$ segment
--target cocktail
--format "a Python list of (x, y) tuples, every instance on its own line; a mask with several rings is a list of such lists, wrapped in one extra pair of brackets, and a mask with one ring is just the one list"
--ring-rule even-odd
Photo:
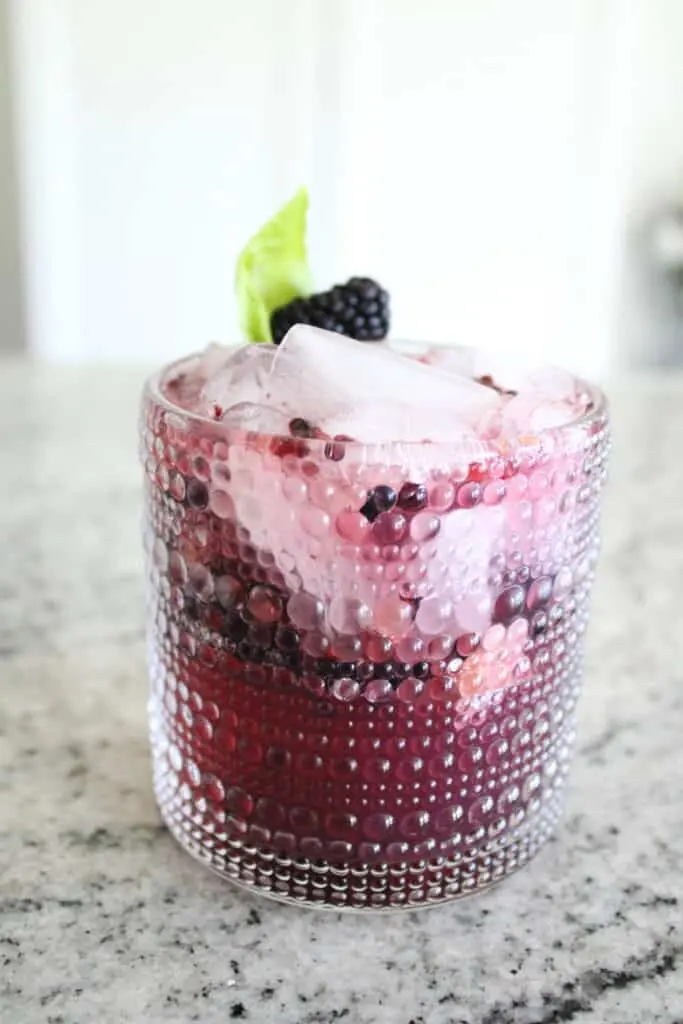
[[(148, 383), (143, 400), (142, 443), (145, 464), (150, 594), (150, 724), (156, 797), (170, 831), (191, 854), (238, 883), (286, 900), (339, 907), (385, 909), (433, 904), (486, 888), (526, 862), (553, 832), (559, 817), (573, 742), (589, 596), (598, 550), (598, 503), (609, 443), (605, 403), (599, 391), (561, 371), (498, 368), (495, 359), (466, 349), (397, 351), (384, 340), (358, 341), (308, 324), (286, 329), (282, 342), (209, 349), (163, 370)], [(386, 298), (373, 280), (353, 279), (363, 317), (386, 317)]]

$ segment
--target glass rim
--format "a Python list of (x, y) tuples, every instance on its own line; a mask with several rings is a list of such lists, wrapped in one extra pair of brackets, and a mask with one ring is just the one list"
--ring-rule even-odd
[[(358, 439), (306, 437), (255, 430), (246, 425), (227, 425), (202, 413), (176, 404), (164, 394), (163, 385), (173, 372), (201, 356), (202, 352), (193, 352), (165, 364), (147, 376), (144, 383), (143, 394), (166, 413), (198, 427), (218, 440), (229, 442), (244, 442), (247, 438), (260, 439), (265, 442), (304, 441), (310, 453), (323, 452), (326, 445), (335, 444), (343, 445), (344, 450), (358, 453), (427, 450), (462, 454), (477, 458), (490, 458), (514, 451), (526, 452), (543, 446), (543, 442), (552, 438), (555, 443), (562, 439), (586, 434), (594, 424), (603, 420), (608, 414), (609, 404), (605, 392), (597, 385), (578, 375), (565, 371), (589, 394), (591, 401), (587, 409), (576, 417), (560, 425), (533, 430), (528, 433), (496, 438), (471, 438), (440, 440), (418, 440), (364, 441)], [(471, 351), (478, 351), (472, 346), (439, 346)]]

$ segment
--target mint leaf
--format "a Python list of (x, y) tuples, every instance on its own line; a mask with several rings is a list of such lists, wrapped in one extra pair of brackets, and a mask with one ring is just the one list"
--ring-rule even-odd
[(235, 286), (239, 309), (241, 327), (249, 342), (271, 342), (270, 317), (273, 311), (297, 297), (311, 294), (312, 284), (306, 249), (306, 222), (308, 207), (308, 192), (303, 187), (278, 213), (255, 234), (242, 251), (237, 262)]

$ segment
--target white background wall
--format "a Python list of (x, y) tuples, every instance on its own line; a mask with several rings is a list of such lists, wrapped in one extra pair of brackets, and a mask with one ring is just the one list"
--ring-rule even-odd
[(13, 27), (30, 341), (36, 352), (59, 358), (165, 359), (215, 338), (228, 340), (237, 334), (231, 275), (237, 251), (252, 231), (303, 181), (312, 191), (311, 248), (320, 285), (354, 272), (376, 274), (394, 293), (396, 333), (447, 340), (515, 344), (592, 372), (676, 332), (645, 272), (634, 222), (679, 191), (683, 144), (683, 7), (678, 0), (399, 0), (103, 0), (13, 0)]
[(10, 97), (10, 45), (7, 0), (0, 0), (0, 353), (18, 351), (25, 343), (19, 245), (20, 241), (19, 221), (17, 215), (17, 188), (13, 124)]
[(615, 333), (623, 350), (644, 361), (683, 361), (683, 306), (648, 259), (650, 225), (671, 203), (683, 205), (683, 3), (679, 0), (655, 0), (651, 3), (636, 4), (632, 42), (630, 88), (631, 92), (629, 146), (624, 162), (628, 175), (628, 184), (624, 238), (624, 273), (621, 282)]

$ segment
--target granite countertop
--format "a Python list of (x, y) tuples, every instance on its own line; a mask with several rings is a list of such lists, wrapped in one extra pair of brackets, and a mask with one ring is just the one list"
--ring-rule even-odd
[(1, 563), (0, 570), (0, 1020), (13, 1024), (115, 1024), (119, 1022), (274, 1022), (284, 1024), (551, 1024), (568, 1021), (608, 1024), (674, 1024), (683, 1021), (683, 634), (680, 622), (683, 572), (683, 459), (683, 380), (669, 378), (613, 387), (616, 443), (605, 513), (604, 554), (595, 598), (577, 759), (566, 818), (557, 838), (525, 869), (485, 896), (431, 910), (388, 917), (342, 915), (293, 909), (237, 891), (190, 860), (161, 827), (151, 791), (145, 720), (146, 687), (135, 430), (141, 370), (53, 368), (12, 363), (0, 368)]

